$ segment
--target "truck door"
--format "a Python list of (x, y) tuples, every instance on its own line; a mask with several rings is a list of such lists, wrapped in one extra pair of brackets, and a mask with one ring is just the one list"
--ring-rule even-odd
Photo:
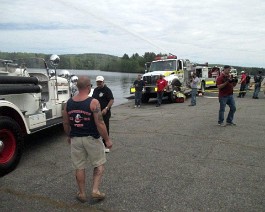
[(183, 70), (183, 60), (177, 60), (177, 71)]
[(149, 72), (151, 64), (151, 62), (146, 62), (145, 65), (145, 73)]
[(196, 75), (200, 78), (202, 77), (202, 70), (204, 69), (197, 67), (195, 70)]
[(187, 68), (187, 65), (185, 61), (181, 60), (182, 69), (184, 73), (184, 81), (187, 81), (190, 77), (190, 73)]

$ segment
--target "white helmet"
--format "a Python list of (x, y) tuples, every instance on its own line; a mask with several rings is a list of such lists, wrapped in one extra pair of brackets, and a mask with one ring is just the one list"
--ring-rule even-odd
[(77, 82), (78, 78), (75, 74), (74, 76), (71, 77), (71, 82)]
[(55, 76), (55, 70), (53, 69), (49, 71), (49, 73), (51, 77)]
[(70, 72), (67, 70), (62, 70), (61, 74), (59, 75), (65, 78), (71, 77), (70, 76)]

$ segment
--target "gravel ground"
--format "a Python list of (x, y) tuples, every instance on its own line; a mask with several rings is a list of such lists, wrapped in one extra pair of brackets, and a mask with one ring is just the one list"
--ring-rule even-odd
[[(204, 97), (197, 97), (197, 106), (189, 108), (190, 98), (183, 103), (168, 104), (166, 100), (162, 106), (157, 108), (154, 101), (134, 109), (134, 101), (112, 108), (111, 129), (111, 135), (114, 145), (107, 157), (106, 168), (101, 189), (107, 196), (106, 200), (99, 202), (90, 201), (83, 204), (75, 201), (76, 187), (74, 173), (72, 169), (69, 149), (61, 125), (30, 136), (26, 140), (25, 152), (17, 169), (0, 179), (0, 211), (135, 211), (259, 211), (265, 211), (265, 143), (264, 139), (265, 99), (262, 91), (258, 100), (252, 98), (251, 90), (245, 98), (236, 98), (237, 110), (234, 121), (238, 125), (234, 126), (221, 127), (217, 125), (217, 120), (219, 105), (215, 93), (207, 93)], [(87, 190), (90, 194), (92, 171), (88, 166), (87, 173)]]

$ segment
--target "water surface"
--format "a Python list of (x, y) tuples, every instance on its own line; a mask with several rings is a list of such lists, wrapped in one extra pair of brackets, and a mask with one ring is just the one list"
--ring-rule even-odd
[[(94, 89), (96, 85), (96, 76), (100, 75), (104, 77), (105, 81), (105, 84), (112, 90), (114, 97), (114, 102), (113, 106), (115, 106), (128, 102), (127, 98), (131, 96), (130, 91), (130, 87), (133, 83), (137, 76), (137, 74), (135, 73), (129, 73), (113, 72), (109, 72), (97, 70), (68, 70), (70, 73), (79, 76), (83, 75), (88, 76), (89, 76)], [(36, 72), (41, 71), (38, 69), (28, 69), (28, 72)], [(63, 70), (58, 69), (57, 72), (58, 76)], [(45, 70), (41, 70), (42, 72), (46, 72)]]

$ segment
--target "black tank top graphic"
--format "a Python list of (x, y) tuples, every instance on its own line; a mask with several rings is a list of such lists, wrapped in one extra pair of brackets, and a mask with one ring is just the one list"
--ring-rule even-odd
[(95, 124), (93, 114), (90, 108), (90, 104), (93, 98), (90, 97), (83, 101), (73, 101), (73, 99), (72, 98), (67, 101), (67, 111), (69, 118), (71, 129), (70, 133), (70, 137), (76, 137), (91, 136), (97, 139), (98, 138), (100, 137), (99, 133)]

